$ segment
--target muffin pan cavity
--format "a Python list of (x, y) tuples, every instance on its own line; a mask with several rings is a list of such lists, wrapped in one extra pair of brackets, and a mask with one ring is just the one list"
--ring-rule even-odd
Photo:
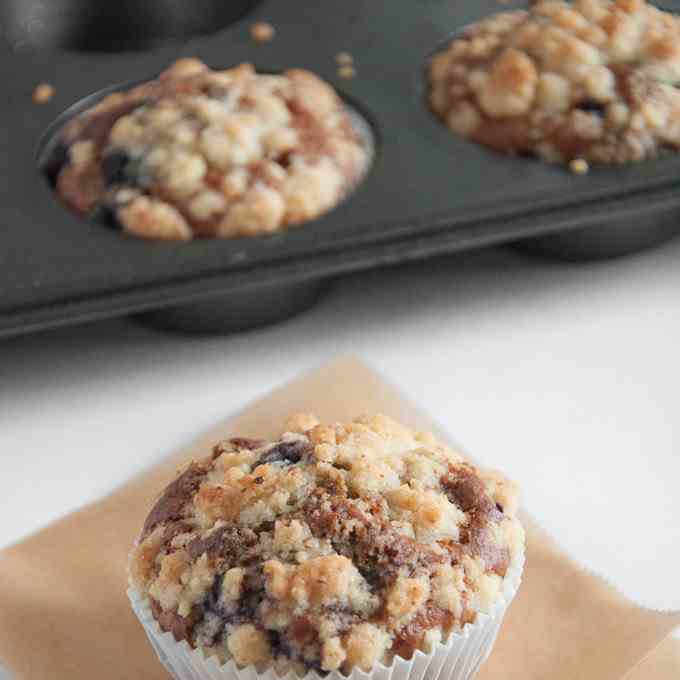
[[(452, 134), (428, 109), (426, 65), (433, 52), (466, 26), (507, 7), (494, 0), (398, 0), (358, 0), (348, 3), (264, 0), (239, 21), (225, 28), (215, 19), (211, 34), (166, 44), (164, 49), (96, 54), (48, 49), (60, 42), (46, 40), (31, 51), (6, 49), (0, 64), (6, 94), (0, 104), (0, 161), (4, 170), (0, 193), (3, 228), (0, 232), (0, 336), (127, 314), (140, 314), (157, 325), (200, 331), (240, 330), (283, 318), (312, 304), (326, 280), (350, 272), (494, 244), (513, 243), (566, 259), (613, 257), (654, 245), (674, 236), (680, 228), (680, 193), (676, 188), (680, 159), (675, 153), (645, 162), (612, 167), (593, 167), (586, 176), (534, 159), (508, 157)], [(35, 150), (47, 138), (43, 159), (60, 151), (53, 136), (66, 119), (94, 103), (94, 93), (153, 78), (178, 57), (196, 57), (215, 69), (251, 62), (258, 71), (280, 72), (290, 68), (306, 68), (330, 83), (370, 126), (376, 146), (369, 172), (344, 201), (319, 218), (283, 233), (255, 237), (162, 243), (130, 238), (74, 215), (58, 202), (36, 163)], [(31, 101), (32, 90), (41, 82), (51, 83), (57, 94), (40, 107)], [(275, 28), (273, 39), (264, 43), (254, 40), (249, 29), (254, 22), (267, 22)], [(337, 58), (342, 52), (351, 56), (352, 78)], [(664, 9), (678, 11), (680, 0), (664, 4)]]
[(112, 52), (144, 49), (157, 46), (168, 40), (181, 40), (223, 29), (247, 14), (258, 4), (259, 0), (193, 0), (189, 2), (182, 0), (118, 0), (111, 2), (99, 0), (7, 0), (0, 5), (0, 25), (5, 44), (15, 49), (56, 49), (92, 52)]
[(354, 123), (361, 116), (351, 111), (330, 85), (306, 69), (289, 69), (277, 74), (257, 71), (250, 63), (226, 69), (213, 69), (197, 58), (178, 59), (153, 80), (115, 90), (81, 114), (70, 117), (58, 132), (43, 169), (55, 190), (55, 196), (78, 215), (117, 229), (124, 235), (157, 240), (252, 237), (285, 232), (318, 218), (342, 202), (361, 180), (370, 164), (373, 147), (365, 126)]
[(622, 165), (658, 158), (663, 152), (680, 152), (680, 97), (676, 87), (680, 82), (680, 20), (642, 0), (612, 2), (608, 0), (540, 0), (527, 11), (500, 12), (470, 26), (431, 59), (428, 70), (430, 83), (429, 103), (434, 113), (454, 132), (470, 140), (511, 155), (533, 155), (551, 163), (569, 164), (575, 173), (585, 174), (589, 164)]

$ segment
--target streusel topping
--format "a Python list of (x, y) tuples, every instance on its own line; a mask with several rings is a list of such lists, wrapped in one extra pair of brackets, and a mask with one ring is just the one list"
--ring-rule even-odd
[(134, 586), (149, 597), (155, 618), (163, 629), (224, 660), (233, 659), (239, 666), (274, 667), (280, 672), (369, 669), (377, 662), (389, 663), (395, 654), (409, 659), (416, 649), (426, 650), (491, 608), (500, 595), (507, 570), (522, 560), (525, 536), (516, 515), (518, 502), (516, 487), (496, 473), (481, 471), (427, 433), (415, 432), (384, 416), (331, 425), (323, 425), (311, 414), (292, 417), (277, 442), (238, 438), (218, 443), (208, 459), (191, 464), (164, 492), (148, 516), (129, 565)]
[(62, 148), (65, 159), (56, 179), (57, 192), (64, 202), (80, 214), (117, 226), (132, 234), (151, 239), (189, 239), (193, 237), (229, 237), (268, 234), (315, 218), (335, 206), (361, 177), (370, 154), (338, 95), (328, 84), (306, 70), (290, 70), (280, 75), (259, 74), (248, 64), (217, 72), (195, 59), (181, 59), (156, 79), (125, 92), (111, 94), (83, 115), (73, 120), (64, 131)]
[(462, 35), (432, 59), (429, 67), (431, 108), (451, 129), (469, 139), (509, 154), (535, 154), (549, 161), (568, 163), (575, 159), (598, 163), (627, 163), (657, 156), (662, 149), (680, 149), (680, 46), (680, 19), (641, 0), (540, 0), (530, 10), (499, 13), (467, 28)]

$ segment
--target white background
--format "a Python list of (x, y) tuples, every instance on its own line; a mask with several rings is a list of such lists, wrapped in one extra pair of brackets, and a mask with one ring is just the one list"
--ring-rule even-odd
[(495, 250), (354, 276), (337, 283), (332, 294), (314, 309), (282, 325), (235, 336), (200, 338), (162, 334), (124, 319), (0, 342), (0, 450), (3, 510), (0, 514), (0, 548), (104, 493), (226, 415), (294, 375), (340, 353), (355, 353), (381, 371), (438, 419), (466, 449), (484, 463), (501, 468), (522, 483), (526, 505), (579, 561), (600, 573), (639, 602), (659, 608), (680, 608), (678, 569), (680, 562), (680, 361), (680, 239), (662, 249), (612, 262), (571, 265), (530, 258), (511, 251)]

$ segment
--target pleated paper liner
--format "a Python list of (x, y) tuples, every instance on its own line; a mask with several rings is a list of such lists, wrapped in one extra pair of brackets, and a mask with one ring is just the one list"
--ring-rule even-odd
[[(524, 563), (523, 559), (511, 566), (505, 577), (502, 591), (488, 614), (478, 614), (475, 622), (466, 624), (461, 631), (451, 633), (445, 641), (436, 644), (428, 654), (417, 649), (409, 661), (397, 655), (388, 666), (377, 663), (372, 671), (367, 673), (356, 667), (348, 676), (335, 671), (325, 676), (325, 680), (471, 680), (491, 652), (506, 611), (520, 586)], [(291, 671), (283, 678), (272, 669), (259, 674), (253, 667), (239, 668), (231, 659), (222, 665), (215, 655), (208, 656), (200, 649), (192, 649), (186, 641), (176, 642), (171, 632), (163, 632), (153, 616), (148, 598), (141, 596), (132, 585), (128, 590), (128, 595), (134, 611), (143, 626), (147, 636), (162, 663), (176, 680), (320, 680), (321, 676), (313, 670), (301, 677)]]

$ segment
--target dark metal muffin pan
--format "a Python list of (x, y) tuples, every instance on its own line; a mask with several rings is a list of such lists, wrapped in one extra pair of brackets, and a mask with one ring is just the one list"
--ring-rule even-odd
[[(485, 15), (508, 8), (492, 0), (354, 0), (344, 3), (316, 0), (241, 2), (226, 0), (151, 0), (117, 3), (76, 0), (15, 0), (1, 3), (3, 53), (0, 68), (5, 91), (0, 106), (0, 160), (3, 180), (0, 186), (0, 337), (123, 314), (138, 314), (159, 325), (193, 331), (239, 330), (281, 319), (311, 304), (327, 279), (337, 274), (498, 243), (521, 243), (525, 248), (569, 259), (615, 256), (657, 244), (678, 232), (680, 156), (671, 155), (644, 164), (592, 170), (586, 177), (537, 161), (505, 157), (455, 136), (432, 116), (425, 105), (424, 67), (428, 56), (454, 32)], [(179, 56), (197, 56), (216, 69), (251, 60), (259, 70), (275, 71), (291, 67), (309, 68), (333, 84), (372, 126), (376, 146), (373, 164), (362, 184), (338, 207), (321, 218), (282, 235), (234, 240), (199, 240), (188, 243), (147, 242), (77, 218), (56, 201), (38, 163), (59, 124), (116, 84), (151, 78)], [(267, 20), (277, 28), (275, 40), (260, 45), (251, 40), (247, 27), (256, 20)], [(347, 50), (355, 59), (357, 77), (347, 81), (337, 76), (336, 53)], [(34, 86), (44, 81), (54, 84), (56, 96), (41, 107), (30, 101)], [(65, 8), (42, 22), (33, 19), (52, 4)], [(127, 13), (119, 23), (112, 19), (111, 6)], [(680, 0), (665, 6), (680, 9)]]

